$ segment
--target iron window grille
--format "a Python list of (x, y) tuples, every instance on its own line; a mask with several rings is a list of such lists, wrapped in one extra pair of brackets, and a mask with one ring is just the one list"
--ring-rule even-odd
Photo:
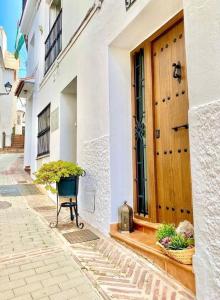
[(125, 2), (126, 10), (127, 10), (133, 5), (136, 0), (125, 0)]
[(24, 11), (26, 4), (27, 0), (22, 0), (22, 13)]
[(38, 116), (38, 152), (37, 156), (40, 156), (45, 155), (50, 153), (50, 103)]
[(137, 199), (137, 213), (146, 216), (148, 213), (147, 185), (147, 174), (146, 169), (147, 165), (146, 154), (146, 147), (147, 149), (146, 140), (145, 106), (144, 83), (145, 85), (144, 70), (144, 50), (140, 48), (140, 51), (135, 54), (134, 61), (134, 71), (135, 79), (134, 77), (135, 85), (134, 87), (135, 91), (135, 139), (136, 161), (136, 177)]
[(45, 42), (45, 75), (51, 66), (52, 65), (62, 49), (62, 11), (61, 9), (53, 25)]

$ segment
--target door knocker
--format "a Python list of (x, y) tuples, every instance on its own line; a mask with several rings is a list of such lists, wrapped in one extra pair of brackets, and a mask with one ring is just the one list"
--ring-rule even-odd
[(180, 84), (182, 77), (182, 72), (181, 67), (182, 69), (181, 62), (180, 64), (179, 60), (177, 64), (175, 63), (174, 62), (172, 66), (174, 67), (173, 74), (173, 78), (177, 79)]

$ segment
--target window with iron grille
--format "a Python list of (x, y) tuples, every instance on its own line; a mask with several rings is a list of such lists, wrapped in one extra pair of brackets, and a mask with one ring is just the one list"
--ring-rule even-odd
[(137, 214), (146, 216), (148, 213), (148, 209), (147, 186), (147, 166), (146, 151), (147, 147), (146, 142), (147, 142), (146, 135), (146, 115), (144, 87), (145, 82), (144, 73), (144, 50), (143, 47), (140, 51), (135, 53), (134, 60), (134, 78), (135, 83), (134, 87), (135, 95), (135, 116), (134, 114), (135, 122), (135, 139), (136, 161), (136, 179), (137, 201)]
[(44, 155), (49, 153), (50, 151), (50, 103), (38, 116), (38, 156)]
[(24, 11), (26, 4), (27, 0), (22, 0), (22, 13)]
[(56, 18), (54, 23), (45, 42), (45, 74), (46, 74), (62, 49), (62, 11), (61, 9), (57, 17)]

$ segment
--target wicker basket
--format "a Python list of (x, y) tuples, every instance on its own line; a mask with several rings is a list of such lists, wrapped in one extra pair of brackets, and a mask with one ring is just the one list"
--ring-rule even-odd
[(158, 242), (157, 243), (157, 244), (165, 254), (171, 258), (176, 260), (177, 261), (183, 264), (190, 265), (192, 264), (192, 256), (194, 255), (195, 251), (195, 247), (189, 249), (177, 250), (173, 250), (167, 249), (162, 245)]

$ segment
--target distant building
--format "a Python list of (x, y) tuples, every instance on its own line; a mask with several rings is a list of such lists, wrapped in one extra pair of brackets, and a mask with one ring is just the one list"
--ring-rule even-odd
[(15, 134), (18, 135), (24, 135), (25, 131), (25, 107), (20, 105), (17, 102), (17, 106), (16, 117), (17, 115), (16, 121), (14, 125), (15, 129)]
[[(12, 140), (12, 132), (13, 134), (15, 129), (14, 127), (17, 122), (17, 99), (14, 95), (14, 90), (18, 80), (19, 60), (14, 59), (14, 55), (7, 50), (7, 37), (4, 29), (0, 26), (0, 149), (6, 147), (10, 147)], [(12, 85), (12, 89), (9, 95), (5, 94), (5, 89), (4, 85), (9, 81)]]

